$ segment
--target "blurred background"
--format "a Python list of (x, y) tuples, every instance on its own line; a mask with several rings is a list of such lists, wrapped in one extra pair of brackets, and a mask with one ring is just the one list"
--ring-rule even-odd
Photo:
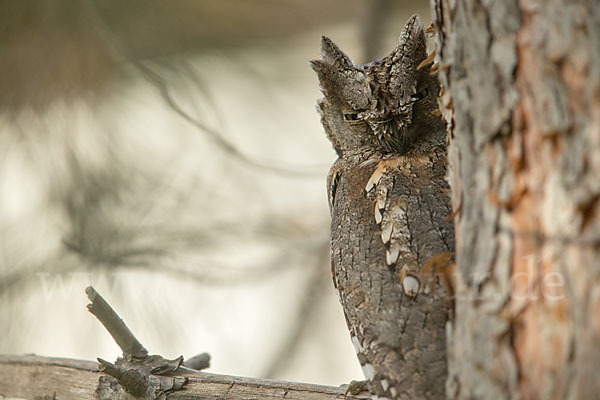
[(0, 2), (0, 353), (54, 356), (84, 359), (115, 359), (120, 351), (105, 330), (86, 310), (85, 286), (92, 284), (108, 300), (151, 353), (167, 357), (190, 356), (206, 351), (213, 355), (210, 372), (338, 385), (362, 377), (331, 282), (328, 249), (329, 219), (324, 178), (335, 156), (320, 124), (315, 104), (321, 93), (308, 60), (319, 57), (320, 35), (328, 35), (359, 64), (383, 56), (392, 50), (407, 18), (418, 12), (424, 25), (429, 23), (428, 1), (356, 0), (175, 0), (167, 2), (156, 0), (9, 0)]

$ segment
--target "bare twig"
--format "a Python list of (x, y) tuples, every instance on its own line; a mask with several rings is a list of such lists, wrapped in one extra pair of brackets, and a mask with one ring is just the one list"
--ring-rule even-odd
[(188, 382), (187, 378), (178, 376), (172, 376), (179, 368), (183, 362), (183, 357), (181, 356), (173, 360), (168, 360), (158, 355), (148, 355), (148, 352), (137, 339), (106, 301), (90, 286), (85, 291), (92, 303), (88, 305), (88, 310), (97, 317), (106, 328), (122, 350), (124, 357), (117, 360), (114, 364), (100, 358), (97, 359), (99, 363), (99, 370), (109, 376), (104, 376), (100, 379), (97, 392), (99, 400), (107, 400), (121, 397), (124, 391), (142, 400), (166, 400), (166, 394), (182, 389)]
[(86, 293), (91, 303), (87, 307), (90, 312), (101, 322), (119, 346), (123, 352), (124, 356), (130, 355), (138, 359), (142, 359), (148, 356), (148, 352), (132, 333), (123, 321), (103, 298), (96, 291), (92, 286), (86, 287)]

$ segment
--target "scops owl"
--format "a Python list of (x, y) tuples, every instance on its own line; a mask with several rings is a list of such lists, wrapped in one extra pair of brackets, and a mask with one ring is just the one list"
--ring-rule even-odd
[(429, 67), (424, 28), (415, 14), (407, 23), (400, 36), (398, 45), (386, 58), (357, 67), (329, 38), (322, 37), (322, 60), (310, 61), (318, 76), (324, 97), (318, 104), (323, 126), (339, 157), (329, 171), (327, 186), (331, 216), (331, 261), (334, 284), (342, 304), (350, 334), (373, 399), (445, 399), (446, 359), (446, 343), (445, 326), (450, 314), (451, 300), (440, 270), (451, 264), (454, 250), (454, 235), (446, 174), (446, 139), (444, 122), (436, 113), (439, 84)]

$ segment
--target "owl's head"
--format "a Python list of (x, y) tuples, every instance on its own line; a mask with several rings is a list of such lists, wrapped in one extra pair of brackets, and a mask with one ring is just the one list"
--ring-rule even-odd
[(432, 114), (437, 108), (436, 100), (439, 90), (437, 78), (429, 74), (429, 67), (417, 68), (427, 55), (424, 29), (416, 14), (407, 23), (400, 36), (398, 46), (387, 56), (380, 60), (357, 67), (349, 57), (345, 54), (327, 37), (322, 37), (322, 60), (311, 61), (312, 68), (317, 72), (324, 97), (319, 103), (323, 125), (338, 155), (363, 153), (402, 154), (406, 152), (419, 140), (438, 140), (443, 130), (443, 123), (440, 118)]

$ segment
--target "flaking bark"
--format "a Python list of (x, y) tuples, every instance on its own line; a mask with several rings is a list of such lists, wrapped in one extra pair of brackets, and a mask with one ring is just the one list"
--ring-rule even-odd
[(597, 399), (600, 388), (597, 371), (600, 360), (600, 86), (600, 2), (578, 0), (518, 1), (432, 0), (442, 95), (440, 100), (445, 118), (449, 123), (449, 167), (454, 209), (461, 209), (455, 219), (457, 246), (457, 285), (456, 316), (449, 342), (449, 397), (460, 399), (520, 398), (525, 399)]

